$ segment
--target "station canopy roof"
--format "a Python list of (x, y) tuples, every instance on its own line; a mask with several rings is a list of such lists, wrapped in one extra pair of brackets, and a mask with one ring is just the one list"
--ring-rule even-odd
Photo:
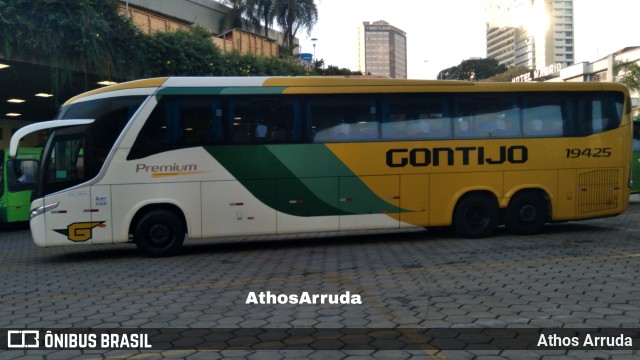
[(102, 86), (97, 83), (102, 80), (97, 75), (62, 69), (49, 66), (17, 61), (7, 61), (0, 56), (0, 119), (11, 119), (29, 122), (34, 122), (50, 120), (55, 117), (61, 104), (70, 98), (78, 94)]

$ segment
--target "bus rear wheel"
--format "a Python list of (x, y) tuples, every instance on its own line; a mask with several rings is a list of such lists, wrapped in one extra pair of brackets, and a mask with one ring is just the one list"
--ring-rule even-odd
[(184, 225), (177, 215), (171, 211), (163, 209), (156, 209), (148, 212), (140, 218), (135, 228), (134, 237), (135, 244), (141, 252), (152, 257), (164, 257), (176, 254), (182, 246), (186, 233)]
[(459, 236), (470, 238), (479, 238), (486, 237), (492, 234), (498, 222), (498, 210), (496, 202), (487, 196), (478, 194), (472, 194), (462, 198), (457, 205), (454, 212), (453, 224), (454, 230)]
[(548, 211), (546, 203), (543, 197), (531, 192), (526, 192), (515, 196), (509, 203), (506, 211), (505, 220), (505, 226), (512, 233), (520, 235), (533, 235), (541, 232), (548, 218)]

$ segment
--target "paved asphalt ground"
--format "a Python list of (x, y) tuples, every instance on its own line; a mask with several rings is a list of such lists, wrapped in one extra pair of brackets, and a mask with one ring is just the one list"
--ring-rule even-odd
[[(640, 197), (633, 196), (628, 212), (613, 218), (548, 225), (540, 236), (514, 237), (499, 229), (496, 237), (476, 240), (462, 239), (442, 230), (381, 233), (366, 232), (345, 236), (316, 234), (293, 237), (204, 240), (187, 241), (182, 255), (158, 260), (141, 256), (131, 244), (115, 245), (39, 248), (32, 243), (27, 226), (0, 229), (0, 326), (3, 338), (9, 329), (108, 329), (131, 328), (158, 329), (291, 329), (384, 329), (401, 328), (405, 335), (412, 329), (437, 328), (518, 328), (547, 329), (640, 328)], [(351, 350), (298, 350), (294, 344), (278, 350), (236, 350), (232, 338), (221, 351), (215, 348), (130, 350), (13, 350), (0, 352), (0, 359), (84, 359), (117, 358), (143, 359), (166, 358), (208, 359), (231, 358), (278, 359), (284, 358), (341, 359), (639, 359), (639, 350), (506, 350), (438, 350), (430, 346), (401, 350), (390, 349), (378, 350), (364, 346)], [(358, 294), (363, 304), (246, 304), (250, 295), (269, 291), (273, 294)]]

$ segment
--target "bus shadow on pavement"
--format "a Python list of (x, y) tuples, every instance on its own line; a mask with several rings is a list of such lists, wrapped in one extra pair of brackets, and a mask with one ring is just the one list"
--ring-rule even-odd
[(20, 231), (25, 230), (29, 230), (29, 223), (30, 222), (26, 221), (24, 222), (4, 223), (0, 223), (0, 232)]
[[(177, 255), (168, 258), (219, 255), (240, 252), (265, 251), (276, 251), (292, 249), (310, 249), (332, 247), (373, 246), (391, 242), (408, 244), (416, 242), (445, 241), (449, 242), (484, 241), (490, 242), (508, 240), (511, 244), (520, 240), (525, 241), (536, 240), (536, 237), (545, 238), (556, 236), (588, 234), (601, 233), (605, 236), (620, 230), (600, 225), (574, 222), (548, 224), (539, 235), (517, 236), (510, 233), (502, 226), (497, 228), (493, 236), (479, 239), (470, 239), (459, 237), (449, 228), (439, 228), (421, 229), (409, 231), (376, 231), (337, 233), (318, 233), (303, 235), (282, 235), (215, 238), (191, 240), (186, 240), (182, 249)], [(48, 255), (49, 250), (44, 250), (46, 257), (40, 258), (40, 261), (49, 262), (80, 263), (84, 262), (111, 261), (115, 259), (131, 259), (138, 258), (142, 260), (153, 259), (140, 253), (133, 244), (115, 244), (92, 247), (57, 248)]]
[(439, 237), (426, 230), (413, 231), (409, 232), (391, 232), (385, 231), (380, 233), (369, 231), (362, 233), (357, 232), (317, 234), (307, 235), (298, 235), (243, 237), (186, 241), (180, 255), (190, 255), (224, 253), (241, 251), (293, 249), (342, 246), (357, 246), (372, 245), (391, 242), (411, 242), (435, 239)]

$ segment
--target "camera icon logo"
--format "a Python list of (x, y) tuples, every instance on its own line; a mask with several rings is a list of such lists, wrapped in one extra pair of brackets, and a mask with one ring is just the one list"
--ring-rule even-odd
[(30, 348), (38, 348), (40, 344), (39, 340), (40, 336), (39, 330), (9, 330), (7, 334), (7, 340), (8, 348), (17, 348), (21, 349)]

